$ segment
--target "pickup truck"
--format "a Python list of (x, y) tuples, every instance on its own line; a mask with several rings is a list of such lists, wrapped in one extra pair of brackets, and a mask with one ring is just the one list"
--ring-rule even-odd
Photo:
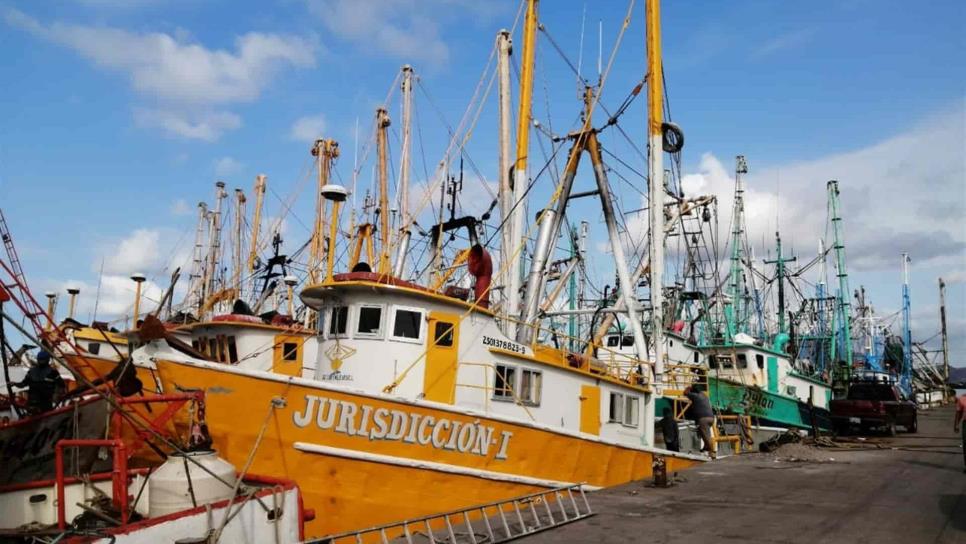
[(884, 383), (869, 382), (871, 383), (854, 383), (850, 385), (847, 398), (832, 400), (830, 406), (832, 421), (837, 431), (843, 433), (857, 426), (864, 432), (872, 428), (884, 429), (890, 436), (895, 436), (897, 426), (902, 426), (906, 432), (913, 433), (917, 432), (917, 408), (914, 402), (903, 399), (895, 385)]

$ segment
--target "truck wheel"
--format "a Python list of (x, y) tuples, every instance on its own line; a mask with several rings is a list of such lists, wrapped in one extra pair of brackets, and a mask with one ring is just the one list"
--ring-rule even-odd
[(894, 420), (892, 421), (891, 421), (887, 424), (886, 429), (887, 435), (891, 437), (895, 437), (897, 434), (896, 424)]
[(918, 424), (917, 417), (916, 415), (912, 420), (911, 424), (906, 427), (907, 432), (912, 434), (917, 433)]

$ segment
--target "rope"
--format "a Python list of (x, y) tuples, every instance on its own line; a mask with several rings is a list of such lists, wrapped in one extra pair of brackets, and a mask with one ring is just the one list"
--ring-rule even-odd
[[(233, 486), (228, 505), (226, 507), (225, 514), (221, 523), (217, 529), (212, 534), (213, 542), (218, 542), (227, 523), (234, 516), (230, 514), (232, 505), (244, 478), (253, 463), (256, 454), (272, 416), (276, 408), (283, 406), (285, 402), (283, 398), (275, 397), (270, 402), (270, 406), (265, 418), (243, 468), (239, 473), (237, 478)], [(242, 508), (246, 501), (241, 501), (238, 510)], [(246, 499), (251, 497), (252, 491)]]

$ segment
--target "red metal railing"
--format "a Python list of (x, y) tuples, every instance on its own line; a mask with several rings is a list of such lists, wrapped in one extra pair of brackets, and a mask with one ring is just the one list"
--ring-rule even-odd
[(62, 530), (66, 529), (65, 479), (64, 468), (63, 449), (67, 447), (111, 447), (113, 451), (112, 486), (113, 502), (120, 512), (122, 525), (127, 524), (129, 516), (128, 507), (128, 490), (127, 449), (122, 440), (118, 439), (64, 439), (57, 442), (55, 449), (56, 483), (58, 529)]

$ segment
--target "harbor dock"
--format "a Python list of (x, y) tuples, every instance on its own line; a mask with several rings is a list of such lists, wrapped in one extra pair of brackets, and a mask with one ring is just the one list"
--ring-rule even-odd
[(952, 432), (953, 406), (919, 412), (919, 432), (890, 438), (877, 436), (842, 443), (840, 447), (831, 448), (790, 445), (770, 454), (750, 454), (728, 458), (678, 474), (672, 488), (654, 488), (649, 481), (634, 482), (588, 495), (596, 516), (523, 539), (527, 544), (604, 543), (654, 543), (725, 542), (760, 543), (873, 542), (878, 544), (922, 542), (937, 543), (966, 543), (966, 483), (960, 437)]

